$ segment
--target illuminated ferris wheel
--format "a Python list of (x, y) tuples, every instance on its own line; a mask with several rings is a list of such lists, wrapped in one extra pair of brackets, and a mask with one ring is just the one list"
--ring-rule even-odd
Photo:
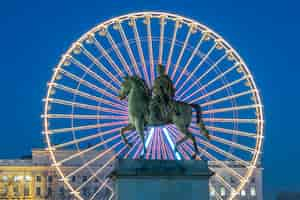
[[(55, 68), (53, 75), (48, 85), (48, 90), (44, 100), (45, 104), (43, 117), (44, 121), (44, 133), (47, 145), (53, 164), (67, 187), (74, 196), (79, 199), (97, 199), (102, 190), (107, 190), (107, 199), (112, 199), (114, 195), (107, 169), (111, 166), (116, 158), (138, 158), (142, 151), (142, 144), (136, 132), (130, 131), (126, 133), (128, 140), (134, 145), (130, 148), (123, 143), (120, 133), (120, 129), (128, 124), (127, 101), (120, 101), (117, 96), (124, 76), (131, 75), (137, 75), (145, 80), (150, 88), (157, 75), (155, 68), (160, 63), (166, 66), (166, 71), (173, 81), (176, 91), (175, 97), (177, 100), (200, 105), (204, 122), (210, 133), (210, 140), (206, 140), (200, 132), (194, 119), (189, 128), (196, 138), (199, 151), (196, 159), (206, 160), (220, 165), (233, 180), (234, 184), (211, 166), (215, 174), (216, 181), (225, 188), (230, 195), (225, 198), (215, 190), (217, 199), (233, 199), (242, 189), (246, 185), (259, 161), (263, 137), (263, 109), (258, 89), (248, 68), (236, 51), (219, 35), (209, 28), (198, 22), (178, 15), (161, 12), (142, 12), (119, 16), (101, 23), (86, 33), (70, 46)], [(145, 159), (191, 159), (194, 152), (193, 145), (189, 140), (178, 147), (178, 152), (174, 150), (174, 144), (184, 136), (172, 124), (161, 127), (148, 128), (146, 132), (146, 150)], [(67, 171), (61, 167), (74, 160), (82, 160), (75, 170)], [(95, 181), (99, 184), (97, 189), (87, 194), (81, 191), (87, 186)], [(87, 171), (85, 180), (79, 184), (72, 181), (72, 177), (81, 173)], [(247, 169), (242, 171), (232, 168), (232, 161)], [(73, 153), (61, 154), (57, 154), (61, 150), (66, 150)]]

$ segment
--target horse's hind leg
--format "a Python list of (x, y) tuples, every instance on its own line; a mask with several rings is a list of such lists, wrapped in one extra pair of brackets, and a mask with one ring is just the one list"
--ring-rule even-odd
[(190, 133), (187, 127), (184, 128), (180, 127), (177, 126), (178, 129), (185, 135), (182, 139), (177, 142), (176, 143), (175, 149), (177, 150), (177, 146), (179, 145), (188, 139), (191, 139), (192, 140), (195, 152), (193, 156), (192, 154), (192, 157), (194, 160), (199, 152), (195, 137), (191, 134), (193, 133)]
[(120, 132), (121, 132), (121, 135), (124, 142), (127, 146), (132, 147), (132, 144), (128, 142), (128, 140), (125, 135), (124, 133), (127, 131), (132, 130), (136, 129), (135, 128), (132, 124), (128, 124), (127, 126), (122, 128)]
[(144, 134), (144, 121), (142, 117), (141, 119), (137, 119), (135, 122), (135, 124), (136, 130), (139, 135), (143, 145), (143, 152), (141, 156), (141, 158), (145, 158), (144, 157), (146, 153), (145, 139)]
[(196, 136), (191, 135), (191, 138), (190, 139), (192, 140), (195, 151), (194, 155), (192, 157), (194, 160), (199, 152), (195, 137)]

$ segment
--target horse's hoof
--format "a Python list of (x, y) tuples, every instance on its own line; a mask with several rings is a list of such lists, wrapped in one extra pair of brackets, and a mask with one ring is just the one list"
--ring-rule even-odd
[(132, 148), (133, 144), (132, 146), (132, 143), (127, 143), (126, 145), (130, 148)]
[(145, 159), (145, 154), (142, 154), (142, 156), (141, 154), (139, 158), (141, 159)]
[(197, 154), (195, 152), (192, 157), (193, 160), (195, 160), (197, 156)]
[(178, 151), (177, 144), (176, 144), (174, 150), (176, 154)]
[(210, 140), (210, 136), (208, 131), (205, 131), (205, 137), (209, 140)]

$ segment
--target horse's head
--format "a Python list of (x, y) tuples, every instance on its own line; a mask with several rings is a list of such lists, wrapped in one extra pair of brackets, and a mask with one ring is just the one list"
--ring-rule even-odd
[(132, 82), (130, 77), (126, 76), (125, 78), (124, 76), (124, 81), (122, 82), (121, 87), (119, 94), (120, 101), (121, 100), (122, 100), (126, 97), (127, 97), (131, 89), (132, 88), (131, 83)]

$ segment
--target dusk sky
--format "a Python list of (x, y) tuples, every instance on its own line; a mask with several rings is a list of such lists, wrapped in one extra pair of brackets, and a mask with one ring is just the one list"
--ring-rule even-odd
[(10, 0), (0, 2), (0, 63), (1, 69), (0, 88), (1, 94), (0, 103), (1, 107), (0, 124), (0, 158), (14, 158), (30, 153), (31, 149), (43, 147), (42, 128), (40, 115), (43, 109), (42, 100), (46, 93), (46, 84), (52, 74), (52, 70), (58, 62), (61, 56), (74, 40), (94, 26), (107, 19), (131, 12), (152, 10), (169, 12), (179, 14), (197, 20), (211, 28), (221, 35), (237, 50), (247, 63), (261, 92), (265, 111), (266, 124), (262, 163), (264, 176), (264, 195), (266, 200), (274, 199), (276, 194), (281, 191), (300, 191), (300, 142), (299, 104), (300, 100), (299, 79), (300, 70), (299, 61), (300, 9), (300, 4), (293, 0), (279, 1), (217, 1), (153, 1), (81, 1), (77, 0), (69, 1), (22, 1)]

